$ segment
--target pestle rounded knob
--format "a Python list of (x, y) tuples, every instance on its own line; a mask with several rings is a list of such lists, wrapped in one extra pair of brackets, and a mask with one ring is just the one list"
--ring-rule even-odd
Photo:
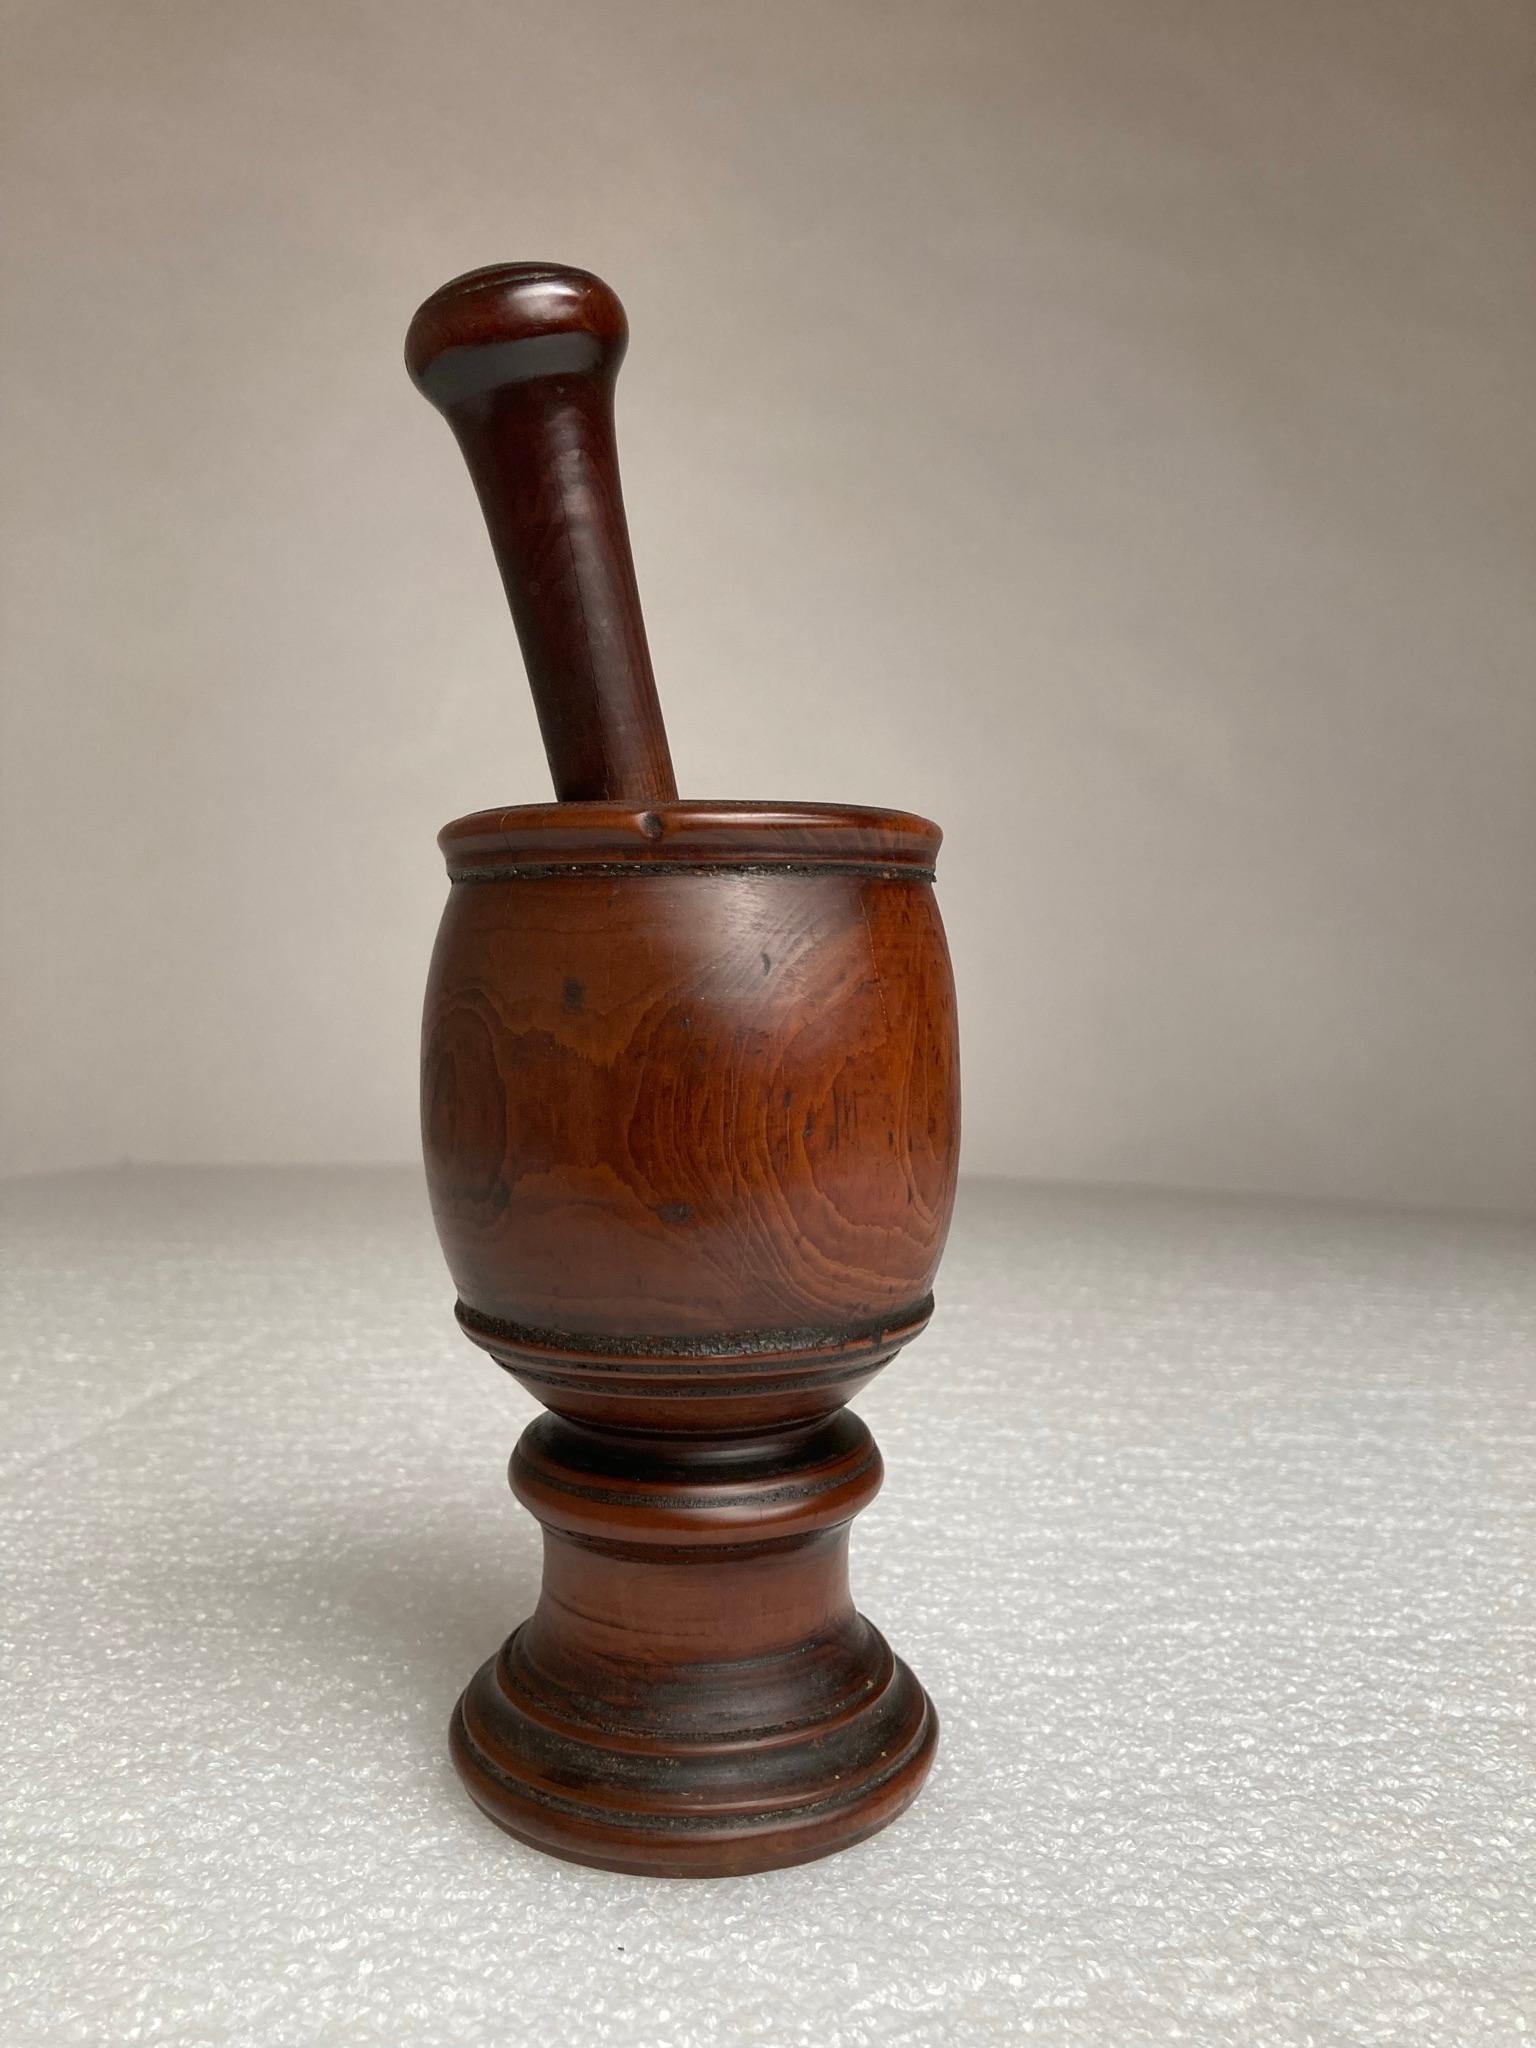
[(548, 264), (505, 264), (471, 272), (442, 286), (417, 310), (406, 339), (406, 363), (415, 384), (447, 418), (470, 469), (518, 633), (557, 796), (562, 800), (669, 801), (677, 793), (647, 646), (621, 494), (613, 420), (613, 387), (629, 336), (623, 306), (609, 287), (586, 271)]

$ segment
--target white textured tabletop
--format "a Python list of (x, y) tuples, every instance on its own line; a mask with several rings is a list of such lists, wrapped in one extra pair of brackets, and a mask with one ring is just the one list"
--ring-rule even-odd
[(12, 1183), (8, 1189), (10, 1392), (5, 1468), (3, 2044), (313, 2044), (904, 2048), (904, 2044), (1516, 2044), (1536, 2032), (1536, 1759), (1531, 1730), (1536, 1246), (1516, 1224), (971, 1184), (963, 1194), (932, 1328), (859, 1402), (887, 1458), (887, 1490), (854, 1532), (856, 1592), (935, 1695), (945, 1732), (929, 1789), (894, 1828), (826, 1863), (713, 1885), (627, 1879), (542, 1860), (483, 1822), (456, 1786), (443, 1739), (456, 1690), (531, 1602), (538, 1531), (507, 1494), (504, 1462), (533, 1403), (459, 1337), (416, 1174), (388, 1172), (127, 1172)]

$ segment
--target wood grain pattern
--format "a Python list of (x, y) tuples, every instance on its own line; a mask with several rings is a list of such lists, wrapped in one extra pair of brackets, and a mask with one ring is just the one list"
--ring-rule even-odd
[(467, 1333), (555, 1413), (528, 1431), (513, 1461), (513, 1490), (545, 1527), (545, 1587), (536, 1614), (471, 1684), (454, 1721), (454, 1756), (472, 1794), (502, 1827), (557, 1854), (628, 1870), (677, 1875), (738, 1873), (825, 1853), (884, 1825), (919, 1788), (938, 1728), (922, 1688), (853, 1606), (847, 1584), (848, 1524), (880, 1484), (879, 1453), (843, 1404), (924, 1324), (953, 1199), (958, 1143), (958, 1076), (952, 978), (931, 884), (937, 829), (904, 815), (843, 808), (543, 806), (464, 819), (442, 835), (454, 882), (432, 968), (424, 1023), (423, 1128), (432, 1205)]
[(454, 1718), (454, 1756), (474, 1798), (508, 1831), (566, 1858), (655, 1875), (727, 1875), (786, 1864), (845, 1845), (884, 1824), (915, 1794), (931, 1761), (938, 1725), (924, 1693), (878, 1632), (853, 1610), (847, 1579), (848, 1520), (879, 1488), (880, 1461), (865, 1426), (844, 1411), (812, 1431), (778, 1433), (706, 1451), (694, 1440), (627, 1441), (550, 1417), (528, 1430), (512, 1463), (513, 1490), (545, 1526), (545, 1585), (536, 1613), (470, 1685)]
[(544, 1528), (544, 1580), (536, 1612), (469, 1684), (452, 1718), (452, 1754), (473, 1798), (520, 1840), (580, 1862), (648, 1874), (706, 1876), (755, 1871), (831, 1852), (885, 1825), (917, 1792), (933, 1758), (938, 1723), (920, 1684), (851, 1602), (848, 1529), (882, 1480), (878, 1450), (844, 1403), (925, 1326), (953, 1200), (959, 1146), (954, 988), (932, 885), (939, 830), (909, 814), (834, 805), (676, 802), (628, 553), (612, 438), (611, 386), (627, 330), (616, 298), (587, 273), (508, 265), (448, 285), (418, 312), (406, 349), (413, 375), (451, 422), (475, 479), (524, 649), (560, 802), (475, 814), (440, 835), (452, 883), (429, 978), (423, 1033), (422, 1126), (432, 1208), (467, 1334), (552, 1411), (526, 1431), (511, 1462), (512, 1490)]
[(614, 382), (627, 345), (627, 320), (616, 294), (590, 273), (548, 264), (502, 264), (454, 278), (424, 303), (409, 326), (406, 363), (418, 387), (441, 410), (455, 433), (477, 491), (518, 633), (557, 794), (562, 799), (670, 799), (677, 792), (643, 625), (620, 484), (613, 420)]
[(424, 1125), (430, 1178), (454, 1168), (451, 1265), (462, 1298), (484, 1317), (567, 1334), (678, 1338), (805, 1328), (833, 1338), (850, 1326), (911, 1313), (929, 1293), (952, 1186), (950, 989), (931, 888), (862, 871), (783, 871), (769, 863), (775, 834), (755, 826), (761, 869), (533, 874), (454, 890), (434, 961)]

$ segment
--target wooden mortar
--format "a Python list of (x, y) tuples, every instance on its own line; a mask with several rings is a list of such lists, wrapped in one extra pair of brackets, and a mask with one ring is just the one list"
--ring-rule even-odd
[(452, 884), (431, 968), (424, 1021), (422, 1111), (431, 1201), (465, 1331), (551, 1411), (527, 1428), (511, 1460), (512, 1491), (544, 1526), (544, 1578), (537, 1609), (471, 1682), (452, 1716), (452, 1756), (474, 1800), (518, 1839), (575, 1861), (636, 1873), (716, 1877), (791, 1864), (847, 1846), (892, 1820), (917, 1793), (935, 1753), (937, 1718), (918, 1681), (851, 1603), (846, 1572), (850, 1521), (880, 1487), (882, 1461), (866, 1426), (843, 1405), (925, 1324), (952, 1205), (959, 1143), (953, 980), (932, 886), (938, 827), (903, 813), (840, 805), (678, 801), (641, 620), (618, 480), (611, 397), (628, 330), (615, 294), (586, 272), (518, 264), (455, 279), (422, 305), (406, 341), (411, 375), (453, 425), (478, 491), (516, 622), (559, 801), (467, 816), (440, 834)]

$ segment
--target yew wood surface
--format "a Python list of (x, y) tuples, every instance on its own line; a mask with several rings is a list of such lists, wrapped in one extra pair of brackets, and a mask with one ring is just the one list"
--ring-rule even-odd
[(443, 412), (458, 440), (478, 495), (519, 637), (558, 797), (575, 800), (611, 797), (672, 798), (676, 787), (649, 656), (620, 484), (614, 425), (614, 382), (629, 339), (624, 309), (611, 289), (589, 273), (562, 266), (524, 263), (491, 266), (450, 281), (420, 307), (407, 333), (406, 364), (419, 389)]
[(827, 804), (676, 801), (630, 562), (612, 438), (612, 383), (628, 329), (616, 298), (587, 273), (503, 265), (445, 286), (417, 314), (406, 349), (413, 377), (453, 425), (479, 493), (524, 650), (560, 802), (475, 813), (440, 835), (451, 881), (423, 1015), (422, 1118), (428, 1187), (464, 1330), (552, 1411), (526, 1431), (511, 1461), (512, 1489), (544, 1528), (545, 1572), (537, 1609), (470, 1683), (452, 1718), (452, 1752), (471, 1795), (500, 1827), (555, 1855), (631, 1872), (702, 1877), (748, 1872), (827, 1853), (882, 1827), (916, 1794), (933, 1758), (938, 1722), (920, 1684), (851, 1601), (846, 1563), (850, 1525), (882, 1480), (873, 1438), (843, 1404), (926, 1323), (953, 1200), (959, 1145), (954, 985), (932, 885), (939, 829), (906, 813)]

